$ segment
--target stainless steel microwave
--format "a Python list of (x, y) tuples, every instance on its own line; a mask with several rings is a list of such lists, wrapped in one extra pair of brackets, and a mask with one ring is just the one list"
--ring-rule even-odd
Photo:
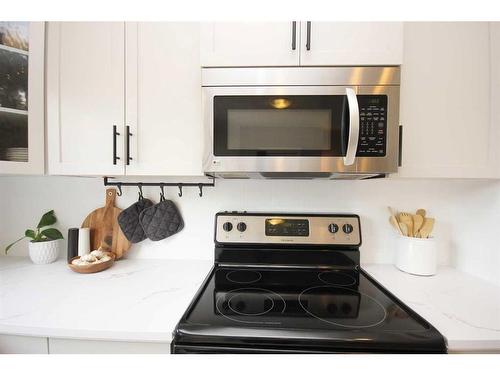
[(207, 175), (226, 178), (334, 178), (359, 179), (386, 175), (397, 171), (399, 148), (399, 113), (400, 67), (283, 67), (261, 68), (202, 68), (202, 81), (205, 141), (204, 170)]

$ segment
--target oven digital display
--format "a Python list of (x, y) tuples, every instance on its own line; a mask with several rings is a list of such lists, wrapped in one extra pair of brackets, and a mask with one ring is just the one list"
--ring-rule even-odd
[(265, 232), (266, 236), (286, 236), (305, 237), (309, 236), (309, 221), (306, 219), (295, 219), (273, 218), (269, 218), (265, 220)]

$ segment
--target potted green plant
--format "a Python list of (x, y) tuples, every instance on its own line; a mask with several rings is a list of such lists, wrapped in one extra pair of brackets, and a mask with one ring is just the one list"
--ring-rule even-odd
[(29, 255), (34, 264), (46, 264), (54, 262), (58, 258), (59, 252), (59, 241), (57, 240), (64, 238), (61, 232), (55, 228), (47, 228), (58, 222), (53, 209), (50, 211), (45, 213), (40, 220), (35, 230), (31, 229), (26, 229), (24, 236), (7, 246), (5, 250), (6, 255), (12, 246), (25, 238), (30, 238), (29, 247)]

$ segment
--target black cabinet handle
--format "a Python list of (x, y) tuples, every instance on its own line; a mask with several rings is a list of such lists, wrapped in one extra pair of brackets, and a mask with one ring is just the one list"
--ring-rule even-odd
[(311, 21), (307, 21), (307, 29), (306, 44), (306, 48), (309, 52), (311, 45)]
[(120, 160), (120, 157), (117, 156), (117, 138), (115, 138), (121, 134), (117, 132), (117, 126), (115, 125), (113, 125), (113, 165), (115, 165), (117, 164), (117, 160)]
[(126, 165), (130, 165), (130, 161), (133, 160), (131, 156), (130, 158), (130, 138), (132, 135), (132, 133), (130, 131), (130, 127), (128, 126), (126, 126), (127, 137), (126, 138), (126, 154), (127, 152), (126, 161)]
[(292, 50), (296, 50), (296, 21), (293, 21), (292, 24)]

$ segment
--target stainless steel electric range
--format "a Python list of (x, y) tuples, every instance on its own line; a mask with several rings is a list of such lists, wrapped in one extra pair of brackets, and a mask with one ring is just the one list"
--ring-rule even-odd
[(359, 216), (346, 214), (286, 214), (231, 212), (221, 212), (215, 216), (215, 259), (214, 266), (175, 329), (171, 349), (173, 353), (446, 353), (445, 339), (435, 328), (390, 293), (360, 267), (361, 226)]

